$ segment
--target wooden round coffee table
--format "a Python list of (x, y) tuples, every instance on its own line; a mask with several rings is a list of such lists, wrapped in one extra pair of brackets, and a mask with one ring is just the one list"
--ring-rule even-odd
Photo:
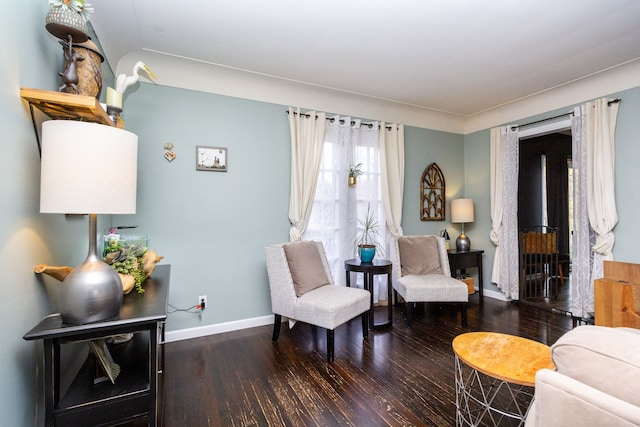
[(456, 426), (478, 426), (481, 420), (490, 425), (523, 425), (532, 399), (536, 372), (543, 368), (554, 369), (549, 346), (517, 336), (490, 332), (472, 332), (459, 335), (453, 341), (452, 346), (455, 354), (456, 384)]

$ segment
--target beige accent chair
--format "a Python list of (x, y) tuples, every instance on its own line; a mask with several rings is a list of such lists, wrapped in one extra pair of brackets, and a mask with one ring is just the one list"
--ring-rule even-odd
[(368, 336), (368, 318), (370, 306), (370, 293), (363, 289), (335, 285), (330, 270), (322, 244), (318, 242), (305, 241), (277, 244), (266, 247), (266, 260), (270, 289), (272, 308), (274, 316), (273, 342), (278, 339), (283, 316), (287, 317), (291, 326), (299, 321), (327, 329), (327, 361), (332, 362), (334, 358), (334, 329), (359, 315), (362, 319), (363, 338)]
[(444, 239), (440, 236), (430, 235), (404, 236), (392, 239), (390, 255), (393, 266), (393, 274), (392, 281), (394, 290), (404, 299), (405, 303), (407, 326), (411, 326), (413, 315), (413, 306), (417, 303), (452, 303), (460, 305), (462, 326), (467, 327), (468, 286), (463, 282), (451, 277), (450, 267)]
[(534, 400), (527, 415), (525, 427), (596, 426), (640, 426), (640, 330), (631, 328), (615, 328), (591, 325), (578, 327), (563, 335), (551, 348), (551, 354), (556, 370), (545, 369), (538, 371), (536, 375)]

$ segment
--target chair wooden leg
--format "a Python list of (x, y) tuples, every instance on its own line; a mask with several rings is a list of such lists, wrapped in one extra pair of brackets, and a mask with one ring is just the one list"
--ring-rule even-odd
[(329, 363), (333, 362), (334, 358), (334, 330), (328, 329), (327, 330), (327, 359)]
[(414, 303), (412, 302), (405, 302), (405, 307), (407, 323), (407, 327), (411, 327), (412, 320), (413, 316), (413, 307)]
[(366, 311), (362, 313), (361, 317), (362, 325), (363, 337), (366, 338), (368, 337), (368, 333), (369, 327), (368, 322), (369, 324), (369, 311)]
[(461, 303), (461, 319), (462, 325), (463, 327), (467, 327), (468, 322), (467, 315), (467, 308), (468, 304), (466, 303)]
[(275, 341), (278, 339), (280, 331), (282, 321), (281, 320), (281, 315), (275, 313), (274, 318), (274, 327), (273, 331), (272, 340)]

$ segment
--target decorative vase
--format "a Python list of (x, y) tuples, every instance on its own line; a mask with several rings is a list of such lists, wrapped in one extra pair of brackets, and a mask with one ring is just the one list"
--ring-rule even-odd
[(376, 248), (373, 246), (359, 246), (358, 249), (358, 254), (360, 258), (362, 263), (371, 263), (375, 255)]
[(356, 177), (350, 175), (348, 178), (348, 184), (349, 186), (353, 186), (356, 185)]

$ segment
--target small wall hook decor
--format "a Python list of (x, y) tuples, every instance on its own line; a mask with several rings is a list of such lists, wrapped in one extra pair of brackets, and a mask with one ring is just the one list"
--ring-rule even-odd
[(172, 150), (174, 146), (172, 142), (166, 142), (163, 147), (165, 150), (164, 157), (170, 162), (174, 160), (176, 158), (177, 154), (173, 151)]

